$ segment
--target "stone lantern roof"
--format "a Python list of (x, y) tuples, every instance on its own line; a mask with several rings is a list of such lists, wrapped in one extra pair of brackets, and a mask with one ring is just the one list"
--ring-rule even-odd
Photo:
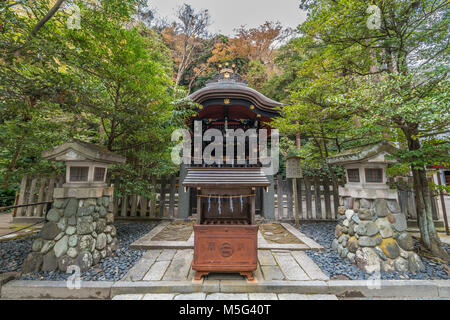
[(46, 150), (41, 154), (44, 159), (56, 161), (92, 161), (110, 164), (126, 163), (126, 158), (111, 152), (104, 147), (84, 142), (76, 139), (71, 140), (50, 150)]
[(396, 147), (389, 143), (385, 141), (380, 142), (348, 150), (345, 151), (327, 159), (327, 163), (332, 164), (349, 164), (365, 162), (392, 163), (397, 162), (394, 160), (385, 159), (383, 155), (393, 155), (400, 151)]

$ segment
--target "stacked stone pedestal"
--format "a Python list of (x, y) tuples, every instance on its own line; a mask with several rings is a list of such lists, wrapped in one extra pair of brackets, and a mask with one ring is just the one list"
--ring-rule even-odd
[(117, 246), (116, 230), (113, 224), (114, 218), (112, 211), (112, 201), (113, 189), (108, 187), (84, 188), (65, 187), (55, 189), (53, 206), (47, 214), (47, 220), (40, 233), (40, 237), (34, 241), (32, 248), (33, 252), (29, 254), (23, 265), (23, 273), (43, 271), (50, 271), (59, 270), (65, 272), (68, 266), (75, 265), (79, 267), (82, 272), (87, 270), (92, 266), (98, 263), (101, 259), (112, 255), (113, 251)]
[(339, 206), (338, 223), (335, 230), (335, 238), (332, 244), (332, 248), (338, 251), (342, 258), (347, 258), (361, 269), (369, 273), (382, 271), (389, 272), (395, 271), (402, 272), (415, 272), (425, 269), (420, 257), (414, 251), (414, 244), (413, 239), (407, 231), (407, 222), (405, 216), (400, 210), (397, 200), (391, 199), (356, 199), (349, 197), (341, 199), (343, 206)]

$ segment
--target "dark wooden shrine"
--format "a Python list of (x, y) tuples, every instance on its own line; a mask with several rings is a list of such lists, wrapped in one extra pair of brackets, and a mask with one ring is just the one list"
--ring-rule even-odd
[[(257, 267), (257, 240), (258, 226), (255, 222), (255, 214), (257, 191), (268, 187), (270, 183), (264, 172), (259, 157), (256, 162), (250, 156), (249, 144), (246, 142), (245, 161), (235, 159), (218, 164), (208, 165), (203, 161), (199, 164), (191, 164), (187, 169), (187, 174), (182, 183), (184, 187), (193, 190), (197, 199), (197, 222), (194, 228), (194, 257), (192, 266), (197, 272), (195, 279), (200, 279), (211, 272), (226, 273), (239, 273), (251, 280)], [(198, 112), (192, 119), (192, 132), (194, 120), (202, 122), (202, 131), (212, 128), (221, 130), (225, 138), (226, 129), (257, 129), (266, 128), (270, 132), (270, 127), (266, 124), (279, 113), (273, 108), (281, 105), (247, 86), (236, 72), (227, 67), (207, 83), (205, 87), (192, 94), (189, 98), (200, 105)], [(194, 150), (191, 158), (194, 160)]]

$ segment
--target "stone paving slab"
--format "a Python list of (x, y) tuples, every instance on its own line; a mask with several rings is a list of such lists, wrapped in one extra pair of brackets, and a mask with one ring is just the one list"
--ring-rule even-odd
[(248, 300), (248, 294), (244, 293), (238, 294), (240, 293), (231, 293), (227, 294), (223, 293), (211, 293), (213, 294), (209, 294), (206, 296), (206, 300)]
[(328, 287), (326, 281), (316, 281), (312, 280), (306, 281), (295, 281), (277, 280), (267, 281), (249, 282), (234, 280), (220, 280), (220, 292), (233, 293), (269, 293), (273, 292), (278, 293), (305, 293), (324, 294), (328, 293)]
[(13, 280), (2, 286), (1, 298), (14, 299), (51, 299), (55, 298), (66, 299), (110, 299), (111, 288), (114, 284), (114, 282), (104, 281), (81, 281), (81, 289), (69, 289), (66, 281), (17, 280)]
[(297, 262), (306, 273), (311, 280), (327, 280), (330, 278), (326, 275), (322, 271), (314, 261), (307, 256), (306, 253), (299, 251), (292, 251), (291, 254)]
[[(329, 281), (328, 286), (328, 291), (341, 296), (352, 296), (355, 292), (361, 296), (366, 297), (387, 297), (391, 296), (414, 297), (439, 297), (439, 287), (440, 283), (429, 280), (378, 280), (369, 282), (365, 280), (353, 280), (349, 281), (343, 280), (335, 280), (333, 281)], [(450, 285), (450, 280), (447, 283), (447, 289)]]
[(253, 274), (256, 280), (256, 281), (260, 281), (264, 279), (260, 263), (258, 262), (257, 264), (257, 268), (255, 272)]
[(135, 282), (125, 281), (110, 282), (104, 281), (82, 281), (80, 289), (68, 289), (66, 281), (13, 280), (3, 285), (0, 299), (110, 299), (119, 295), (137, 294), (143, 297), (147, 294), (165, 294), (169, 295), (195, 293), (240, 293), (249, 294), (250, 299), (253, 293), (262, 294), (277, 294), (279, 299), (281, 294), (297, 294), (312, 295), (316, 297), (328, 298), (320, 295), (334, 295), (344, 299), (380, 298), (389, 299), (393, 296), (397, 299), (450, 299), (450, 280), (380, 280), (380, 288), (368, 287), (369, 281), (357, 280), (297, 281), (262, 281), (255, 283), (250, 283), (240, 280), (204, 280), (197, 283), (190, 281), (139, 281)]
[(156, 226), (148, 233), (138, 240), (139, 241), (149, 241), (165, 228), (166, 226), (170, 224), (170, 221), (162, 221)]
[(163, 261), (157, 261), (151, 266), (149, 270), (145, 275), (143, 279), (145, 281), (157, 280), (161, 280), (165, 273), (171, 261), (170, 260), (167, 260)]
[(157, 261), (171, 261), (176, 253), (178, 251), (175, 249), (164, 249), (159, 256), (158, 255)]
[(206, 298), (206, 294), (201, 292), (201, 293), (182, 294), (176, 295), (174, 298), (174, 300), (205, 300)]
[(179, 221), (174, 221), (168, 225), (160, 232), (153, 237), (151, 241), (187, 241), (190, 237), (193, 232), (193, 222)]
[(262, 232), (258, 232), (257, 236), (258, 242), (258, 244), (268, 244), (267, 240), (265, 239), (261, 233)]
[(187, 280), (191, 266), (192, 261), (193, 257), (193, 249), (185, 249), (183, 250), (178, 250), (166, 271), (164, 275), (163, 280)]
[(249, 293), (248, 296), (249, 296), (249, 300), (278, 300), (278, 295), (274, 293)]
[(144, 295), (142, 294), (126, 294), (122, 295), (118, 295), (113, 297), (112, 300), (142, 300), (142, 299)]
[(310, 279), (290, 253), (274, 252), (275, 259), (278, 263), (278, 265), (285, 276), (289, 280), (310, 280)]
[(143, 280), (143, 279), (145, 275), (148, 271), (150, 266), (154, 263), (161, 252), (161, 250), (149, 250), (144, 253), (143, 256), (139, 262), (129, 270), (129, 272), (124, 276), (123, 280), (130, 281), (138, 281)]
[(306, 294), (301, 294), (290, 293), (286, 294), (279, 294), (277, 295), (279, 300), (308, 300), (308, 295)]
[(258, 250), (258, 260), (261, 266), (272, 266), (276, 265), (275, 259), (270, 251), (271, 250)]
[(287, 223), (281, 223), (282, 226), (291, 233), (297, 237), (304, 243), (312, 250), (324, 250), (324, 247), (319, 244), (307, 236), (291, 225)]
[(192, 269), (192, 267), (191, 265), (188, 275), (187, 280), (192, 281), (194, 278), (196, 274), (196, 271)]
[[(193, 253), (193, 249), (164, 249), (162, 250), (148, 250), (143, 256), (122, 280), (125, 281), (154, 281), (193, 280), (196, 273), (192, 268)], [(284, 280), (328, 280), (328, 278), (312, 260), (304, 252), (278, 249), (276, 250), (258, 250), (258, 265), (254, 275), (257, 281)], [(212, 273), (205, 277), (212, 280), (245, 280), (245, 278), (237, 273)]]
[(335, 295), (319, 294), (315, 295), (301, 294), (290, 293), (288, 294), (278, 294), (278, 299), (281, 300), (338, 300), (338, 299)]
[(262, 300), (339, 300), (335, 295), (318, 294), (316, 295), (298, 294), (287, 294), (265, 293), (236, 294), (230, 293), (215, 293), (211, 294), (199, 293), (193, 293), (189, 294), (127, 294), (114, 296), (111, 300), (205, 300), (228, 301)]
[(265, 280), (284, 280), (285, 278), (279, 267), (276, 265), (273, 265), (269, 266), (262, 266), (262, 272)]
[(145, 294), (142, 299), (143, 300), (171, 300), (174, 298), (175, 294)]

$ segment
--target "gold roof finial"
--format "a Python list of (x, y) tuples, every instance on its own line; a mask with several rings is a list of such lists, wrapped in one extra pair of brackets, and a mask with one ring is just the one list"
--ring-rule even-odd
[(220, 73), (225, 75), (223, 76), (228, 79), (228, 77), (229, 79), (234, 72), (235, 74), (234, 66), (235, 68), (235, 64), (232, 64), (231, 69), (230, 67), (230, 63), (228, 62), (226, 62), (223, 68), (221, 63), (220, 65), (219, 63), (219, 68), (221, 68)]

